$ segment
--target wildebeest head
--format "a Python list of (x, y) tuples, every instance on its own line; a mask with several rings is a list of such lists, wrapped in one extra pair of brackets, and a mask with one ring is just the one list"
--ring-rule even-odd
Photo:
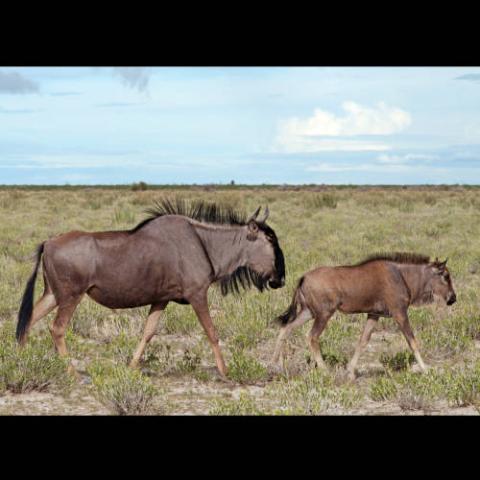
[(268, 281), (268, 285), (275, 289), (285, 286), (285, 266), (283, 253), (279, 245), (277, 237), (273, 229), (266, 224), (269, 213), (268, 206), (265, 210), (264, 216), (257, 220), (261, 207), (259, 207), (246, 223), (248, 244), (247, 251), (248, 258), (247, 260), (249, 268)]
[(435, 261), (429, 264), (429, 271), (430, 275), (429, 286), (434, 296), (440, 297), (445, 301), (447, 305), (452, 305), (456, 300), (456, 294), (454, 290), (450, 274), (446, 266), (448, 258), (443, 262), (438, 261), (438, 257)]

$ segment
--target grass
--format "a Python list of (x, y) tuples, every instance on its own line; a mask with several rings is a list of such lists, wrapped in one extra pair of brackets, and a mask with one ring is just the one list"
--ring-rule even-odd
[(96, 395), (100, 401), (119, 415), (141, 415), (153, 413), (153, 403), (154, 399), (159, 393), (157, 389), (150, 380), (139, 371), (131, 369), (125, 366), (111, 366), (98, 363), (94, 363), (89, 370)]
[(478, 407), (480, 403), (480, 361), (466, 367), (449, 367), (442, 370), (431, 370), (424, 374), (414, 373), (410, 371), (404, 371), (400, 373), (389, 373), (389, 377), (381, 377), (371, 384), (369, 394), (372, 399), (377, 401), (394, 400), (404, 410), (430, 410), (438, 400), (446, 400), (451, 406), (458, 407), (473, 406)]
[[(390, 405), (405, 413), (446, 408), (477, 408), (478, 372), (476, 365), (480, 360), (480, 316), (478, 312), (480, 281), (480, 212), (479, 189), (460, 186), (417, 187), (313, 186), (221, 186), (162, 187), (137, 183), (118, 187), (0, 187), (0, 277), (1, 387), (3, 392), (51, 391), (60, 396), (67, 395), (70, 378), (66, 373), (65, 362), (56, 357), (47, 327), (54, 314), (36, 324), (25, 350), (17, 351), (12, 335), (22, 292), (33, 267), (32, 256), (39, 242), (69, 230), (99, 231), (131, 228), (145, 216), (144, 210), (163, 195), (221, 201), (252, 213), (260, 205), (270, 205), (269, 225), (275, 230), (286, 259), (286, 287), (261, 293), (252, 290), (224, 298), (215, 286), (208, 291), (210, 308), (233, 385), (224, 385), (213, 372), (215, 361), (206, 337), (191, 307), (170, 303), (161, 317), (156, 337), (148, 346), (139, 372), (130, 374), (125, 368), (142, 334), (148, 308), (111, 311), (86, 298), (77, 308), (67, 340), (72, 358), (83, 363), (83, 374), (95, 377), (95, 383), (78, 387), (81, 391), (91, 391), (116, 413), (161, 412), (166, 398), (172, 398), (172, 414), (184, 411), (225, 414), (317, 414), (367, 410), (373, 405)], [(340, 374), (350, 359), (365, 322), (365, 315), (334, 315), (319, 340), (329, 371), (323, 376), (314, 369), (304, 337), (312, 323), (293, 333), (286, 346), (287, 376), (270, 373), (268, 365), (279, 329), (272, 320), (288, 306), (300, 275), (317, 266), (354, 263), (374, 252), (399, 250), (417, 252), (447, 258), (459, 301), (451, 308), (438, 304), (409, 310), (410, 319), (423, 357), (434, 369), (425, 376), (411, 372), (412, 357), (398, 328), (391, 319), (382, 319), (358, 365), (359, 377), (352, 385), (343, 381)], [(245, 388), (260, 389), (262, 395), (246, 395), (228, 399), (220, 397)], [(36, 287), (37, 299), (43, 289), (41, 272)], [(99, 363), (112, 369), (96, 370)]]
[(0, 326), (0, 394), (8, 391), (12, 393), (27, 393), (35, 391), (41, 392), (54, 390), (68, 392), (73, 384), (73, 377), (67, 372), (68, 360), (60, 358), (53, 350), (50, 335), (37, 336), (21, 350), (16, 343), (13, 324), (9, 322)]
[(282, 380), (276, 390), (281, 402), (280, 413), (291, 415), (318, 415), (323, 414), (329, 410), (337, 408), (343, 408), (350, 409), (357, 406), (361, 402), (363, 395), (358, 390), (351, 386), (336, 386), (333, 376), (320, 370), (313, 370), (298, 378)]
[(257, 400), (249, 394), (242, 392), (238, 399), (222, 399), (214, 400), (209, 411), (209, 415), (226, 416), (252, 416), (265, 415), (265, 412), (259, 408)]
[(402, 370), (406, 370), (413, 364), (414, 360), (414, 355), (409, 351), (402, 351), (395, 354), (383, 353), (380, 358), (380, 361), (386, 370), (397, 371)]
[(267, 378), (267, 369), (250, 354), (246, 352), (246, 350), (238, 347), (234, 347), (231, 352), (231, 357), (229, 365), (229, 378), (241, 384), (254, 384)]

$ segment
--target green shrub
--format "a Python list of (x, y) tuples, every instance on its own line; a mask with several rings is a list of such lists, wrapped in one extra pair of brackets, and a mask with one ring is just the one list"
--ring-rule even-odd
[(477, 362), (473, 368), (462, 371), (458, 371), (451, 375), (448, 387), (447, 398), (452, 405), (459, 406), (467, 406), (472, 405), (477, 407), (480, 406), (480, 362)]
[(232, 356), (229, 365), (229, 370), (228, 375), (232, 380), (244, 384), (251, 384), (265, 379), (267, 375), (267, 369), (254, 358), (246, 353), (244, 349), (235, 347), (231, 351)]
[(69, 360), (58, 356), (53, 347), (50, 335), (35, 336), (31, 335), (25, 347), (21, 348), (16, 344), (13, 324), (9, 322), (3, 325), (0, 331), (0, 392), (8, 390), (14, 393), (24, 393), (34, 391), (45, 391), (53, 389), (68, 390), (73, 386), (74, 379), (68, 372)]
[(201, 344), (197, 344), (197, 345), (190, 349), (186, 349), (181, 359), (177, 362), (176, 369), (179, 373), (191, 376), (196, 379), (200, 381), (204, 381), (209, 380), (210, 376), (207, 371), (201, 368), (202, 348)]
[(142, 367), (161, 375), (171, 372), (175, 366), (170, 345), (158, 342), (151, 342), (146, 349), (143, 358)]
[(362, 393), (355, 388), (347, 385), (346, 386), (336, 387), (333, 377), (319, 369), (315, 369), (303, 376), (292, 380), (287, 380), (281, 383), (278, 394), (284, 413), (292, 415), (319, 415), (332, 408), (352, 408), (358, 405), (363, 397)]
[(407, 370), (411, 365), (415, 359), (414, 355), (409, 351), (401, 351), (393, 355), (385, 353), (381, 354), (380, 361), (385, 368), (385, 369), (394, 371)]
[(139, 371), (122, 365), (117, 367), (103, 365), (95, 362), (89, 369), (96, 395), (100, 401), (110, 408), (116, 413), (120, 415), (139, 415), (152, 413), (152, 403), (155, 396), (158, 392), (152, 382)]
[(465, 353), (473, 344), (472, 335), (475, 329), (467, 322), (462, 318), (454, 318), (446, 318), (441, 322), (436, 322), (432, 323), (419, 332), (419, 338), (421, 342), (422, 351), (425, 351), (426, 355), (437, 360), (441, 360), (461, 354)]
[(243, 416), (264, 415), (264, 414), (257, 405), (254, 398), (252, 398), (249, 394), (242, 392), (238, 400), (215, 400), (209, 412), (210, 415), (225, 416), (229, 415), (234, 416)]
[(394, 381), (390, 378), (386, 377), (380, 377), (371, 383), (369, 390), (369, 395), (372, 400), (377, 401), (381, 401), (390, 400), (396, 397), (397, 391), (397, 386)]

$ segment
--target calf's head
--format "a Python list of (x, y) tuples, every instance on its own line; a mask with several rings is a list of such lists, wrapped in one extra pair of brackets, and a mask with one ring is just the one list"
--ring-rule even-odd
[(273, 229), (266, 224), (269, 213), (268, 206), (265, 210), (263, 218), (257, 219), (261, 207), (259, 207), (246, 223), (247, 235), (247, 244), (246, 248), (247, 256), (247, 266), (267, 281), (269, 286), (275, 289), (285, 286), (285, 266), (283, 253), (279, 245), (277, 237)]
[(456, 302), (456, 294), (454, 290), (450, 274), (446, 266), (447, 260), (441, 262), (436, 259), (435, 261), (430, 263), (428, 267), (428, 271), (430, 277), (428, 286), (429, 286), (434, 297), (437, 296), (443, 299), (447, 305), (451, 305)]

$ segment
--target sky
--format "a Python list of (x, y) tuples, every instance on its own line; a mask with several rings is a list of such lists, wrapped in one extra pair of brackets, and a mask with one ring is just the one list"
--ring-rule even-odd
[(267, 184), (480, 184), (480, 67), (438, 67), (264, 67), (238, 68), (94, 67), (0, 67), (0, 184), (126, 184), (141, 181), (154, 184), (230, 183)]

